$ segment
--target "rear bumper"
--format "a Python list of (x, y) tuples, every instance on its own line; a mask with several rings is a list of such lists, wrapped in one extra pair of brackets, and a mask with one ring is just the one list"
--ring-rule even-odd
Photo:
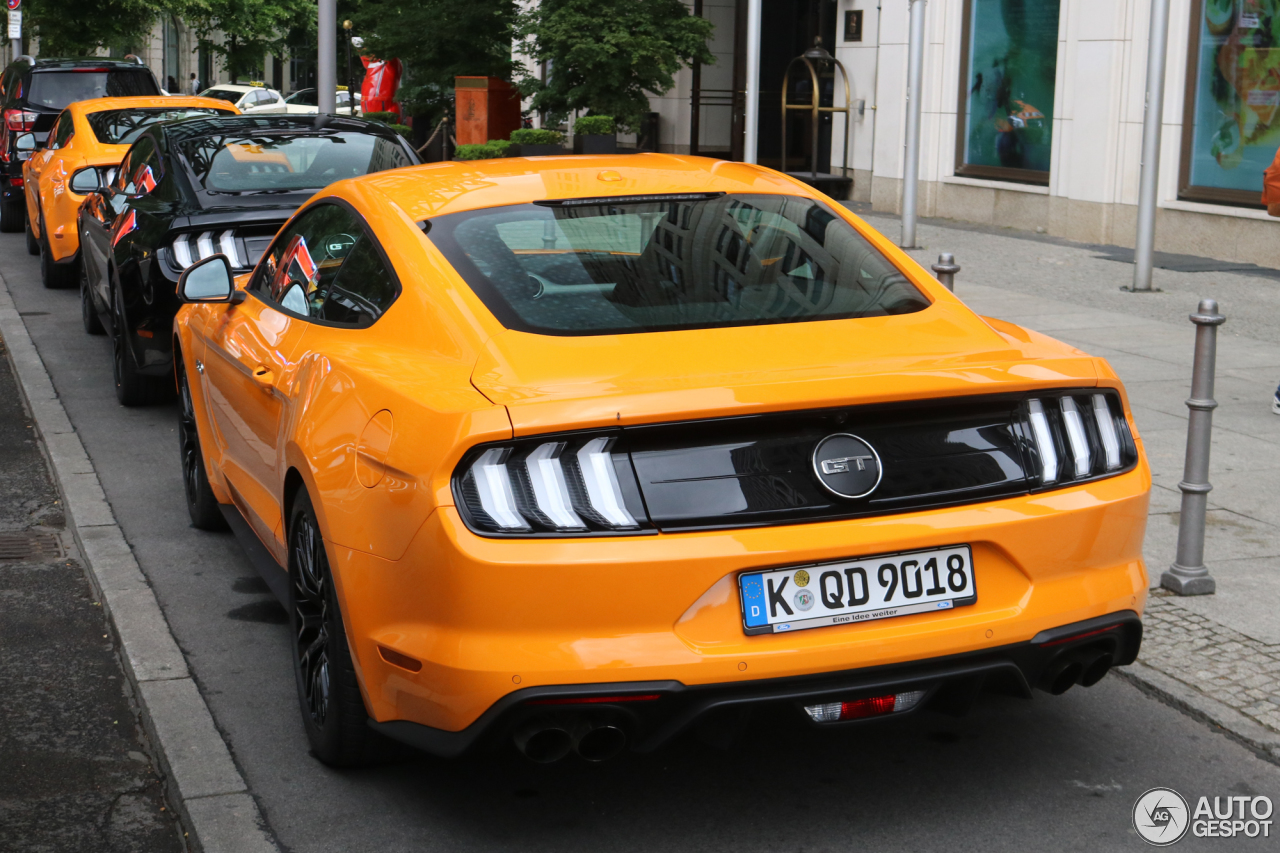
[[(1032, 687), (1042, 684), (1059, 659), (1102, 653), (1109, 654), (1114, 665), (1126, 665), (1136, 660), (1142, 637), (1142, 624), (1136, 611), (1122, 611), (1041, 632), (1029, 642), (911, 663), (805, 676), (689, 686), (676, 681), (626, 682), (531, 687), (507, 694), (466, 729), (452, 733), (407, 721), (369, 722), (375, 731), (435, 755), (450, 757), (500, 744), (524, 726), (544, 720), (583, 717), (607, 721), (625, 728), (635, 751), (647, 753), (702, 722), (728, 711), (765, 706), (792, 707), (798, 719), (807, 719), (802, 706), (917, 690), (926, 691), (926, 697), (907, 714), (923, 708), (955, 714), (964, 712), (983, 690), (1029, 697)], [(621, 698), (616, 702), (563, 703), (565, 699)], [(644, 701), (624, 701), (628, 697), (642, 697)]]
[[(776, 527), (591, 539), (484, 539), (468, 531), (453, 507), (442, 507), (430, 516), (396, 561), (330, 542), (330, 553), (347, 630), (370, 716), (381, 724), (400, 721), (458, 734), (531, 688), (663, 682), (688, 690), (719, 685), (776, 683), (778, 679), (844, 677), (991, 652), (1008, 659), (1008, 650), (1062, 626), (1128, 611), (1142, 613), (1148, 584), (1142, 553), (1150, 478), (1144, 458), (1133, 472), (1059, 491), (891, 516)], [(775, 566), (808, 564), (962, 543), (973, 548), (977, 601), (951, 610), (777, 634), (746, 636), (737, 587), (739, 573)], [(391, 515), (367, 518), (360, 532), (371, 549), (403, 520)], [(1035, 684), (1035, 665), (1016, 663), (1026, 683)]]

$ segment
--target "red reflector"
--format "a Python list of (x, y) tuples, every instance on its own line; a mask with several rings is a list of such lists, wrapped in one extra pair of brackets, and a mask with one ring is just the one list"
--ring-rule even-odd
[(1042, 649), (1105, 633), (1115, 630), (1121, 626), (1113, 625), (1108, 627), (1071, 636), (1050, 642), (1041, 644)]
[(895, 707), (896, 695), (892, 694), (886, 696), (867, 698), (841, 703), (840, 720), (858, 719), (892, 713)]
[(23, 180), (21, 176), (10, 177), (10, 182), (12, 186), (22, 186)]
[(580, 704), (606, 704), (656, 700), (660, 698), (660, 694), (648, 694), (645, 695), (603, 696), (581, 697), (561, 697), (531, 700), (525, 704), (533, 705), (557, 705)]

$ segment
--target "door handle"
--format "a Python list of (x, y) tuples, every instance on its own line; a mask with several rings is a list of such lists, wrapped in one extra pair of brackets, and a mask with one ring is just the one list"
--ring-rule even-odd
[(272, 370), (265, 365), (260, 365), (253, 370), (253, 377), (256, 382), (262, 386), (264, 391), (270, 392), (274, 382), (274, 374)]

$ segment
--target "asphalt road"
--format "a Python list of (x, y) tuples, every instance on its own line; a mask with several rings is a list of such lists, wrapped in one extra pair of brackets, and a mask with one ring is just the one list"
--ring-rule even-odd
[[(175, 406), (125, 410), (114, 402), (107, 339), (83, 334), (76, 292), (42, 290), (36, 260), (24, 253), (21, 236), (0, 236), (0, 269), (101, 479), (104, 489), (242, 771), (281, 847), (290, 851), (510, 850), (553, 851), (813, 851), (863, 849), (912, 851), (1145, 850), (1130, 824), (1133, 803), (1148, 788), (1167, 785), (1190, 797), (1264, 794), (1280, 802), (1280, 768), (1114, 677), (1056, 698), (1040, 693), (1031, 701), (985, 697), (968, 718), (922, 715), (823, 732), (777, 719), (756, 718), (739, 749), (724, 754), (687, 739), (647, 757), (628, 755), (598, 767), (570, 761), (548, 767), (532, 765), (512, 752), (453, 761), (411, 755), (399, 763), (352, 772), (331, 771), (309, 756), (296, 705), (283, 611), (274, 603), (231, 535), (201, 533), (189, 527), (179, 479)], [(1199, 840), (1187, 837), (1179, 849), (1275, 849), (1275, 840)]]

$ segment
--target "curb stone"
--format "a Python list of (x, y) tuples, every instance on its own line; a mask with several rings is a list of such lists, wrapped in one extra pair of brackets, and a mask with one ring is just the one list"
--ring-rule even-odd
[(1274, 732), (1223, 703), (1140, 661), (1127, 666), (1114, 668), (1112, 672), (1140, 689), (1196, 719), (1222, 730), (1229, 736), (1245, 745), (1272, 763), (1280, 764), (1280, 734)]
[(258, 807), (220, 734), (154, 595), (120, 529), (84, 447), (69, 420), (42, 361), (14, 305), (4, 279), (0, 275), (0, 332), (25, 405), (35, 421), (40, 443), (63, 501), (67, 524), (82, 557), (88, 577), (112, 626), (125, 670), (141, 712), (143, 725), (158, 755), (168, 798), (177, 810), (189, 849), (203, 853), (278, 853)]

